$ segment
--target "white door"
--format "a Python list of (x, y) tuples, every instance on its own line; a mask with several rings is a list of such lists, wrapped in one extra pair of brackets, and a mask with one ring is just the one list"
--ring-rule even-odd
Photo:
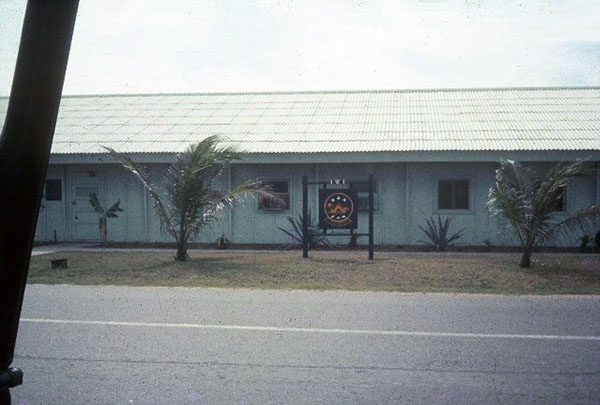
[(102, 200), (100, 193), (100, 183), (99, 174), (93, 171), (88, 171), (84, 172), (73, 172), (72, 209), (73, 239), (78, 240), (95, 241), (101, 239), (101, 234), (98, 226), (99, 214), (95, 212), (90, 202), (90, 194), (95, 193), (101, 202)]

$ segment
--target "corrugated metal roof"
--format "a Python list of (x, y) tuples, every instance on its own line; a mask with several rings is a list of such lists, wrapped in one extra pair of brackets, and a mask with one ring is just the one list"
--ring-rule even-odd
[[(64, 96), (62, 101), (52, 150), (52, 154), (103, 153), (102, 144), (129, 153), (180, 152), (190, 144), (214, 134), (221, 134), (227, 141), (248, 152), (255, 153), (375, 152), (388, 151), (600, 150), (600, 88), (541, 88), (537, 89), (508, 89), (314, 92), (216, 94)], [(6, 109), (6, 99), (0, 99), (0, 110)]]

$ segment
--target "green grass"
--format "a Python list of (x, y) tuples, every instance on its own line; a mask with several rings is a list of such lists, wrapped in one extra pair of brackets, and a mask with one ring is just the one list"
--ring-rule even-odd
[[(28, 283), (59, 284), (212, 287), (302, 289), (331, 289), (421, 292), (451, 292), (529, 294), (600, 294), (600, 255), (580, 255), (574, 254), (548, 255), (536, 254), (531, 270), (518, 268), (519, 254), (453, 253), (406, 253), (376, 252), (376, 261), (370, 262), (366, 259), (366, 252), (311, 252), (311, 258), (302, 260), (300, 251), (204, 251), (193, 251), (189, 262), (175, 262), (172, 253), (122, 252), (66, 252), (32, 257), (28, 279)], [(70, 266), (66, 269), (51, 269), (50, 259), (66, 257)]]

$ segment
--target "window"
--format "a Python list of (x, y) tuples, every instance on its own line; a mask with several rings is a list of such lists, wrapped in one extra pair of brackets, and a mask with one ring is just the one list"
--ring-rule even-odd
[[(369, 186), (367, 182), (363, 183), (358, 183), (353, 185), (353, 188), (357, 191), (358, 203), (358, 211), (368, 211), (369, 209), (368, 200), (369, 202)], [(374, 180), (374, 186), (373, 195), (374, 205), (373, 209), (374, 211), (378, 210), (378, 203), (377, 182), (378, 181)]]
[(290, 207), (289, 181), (263, 181), (265, 186), (277, 199), (267, 198), (263, 198), (259, 199), (259, 209), (264, 210), (288, 210)]
[(45, 198), (46, 201), (62, 201), (62, 187), (61, 180), (47, 180), (45, 185), (46, 189)]
[(438, 187), (438, 209), (462, 209), (466, 210), (469, 209), (469, 184), (468, 180), (440, 180)]
[(566, 211), (566, 186), (562, 186), (558, 191), (553, 199), (553, 211), (559, 212), (563, 212)]

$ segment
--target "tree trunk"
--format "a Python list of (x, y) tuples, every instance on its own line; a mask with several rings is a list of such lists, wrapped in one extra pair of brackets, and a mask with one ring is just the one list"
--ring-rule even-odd
[(185, 207), (181, 207), (181, 213), (178, 236), (177, 241), (177, 252), (174, 260), (181, 261), (186, 261), (188, 257), (187, 252), (187, 248), (186, 227), (184, 224), (184, 217)]
[(521, 259), (519, 265), (522, 268), (529, 268), (531, 265), (531, 257), (533, 250), (535, 239), (530, 235), (528, 235), (525, 245), (523, 245), (523, 250)]
[(177, 252), (175, 258), (178, 261), (186, 261), (189, 257), (187, 253), (187, 245), (186, 241), (180, 239), (177, 243)]
[(523, 253), (520, 260), (519, 266), (522, 268), (529, 268), (531, 264), (531, 249), (527, 248), (524, 248)]
[(101, 234), (102, 240), (102, 244), (105, 245), (107, 241), (107, 227), (106, 220), (104, 217), (100, 217), (99, 222), (99, 226)]

